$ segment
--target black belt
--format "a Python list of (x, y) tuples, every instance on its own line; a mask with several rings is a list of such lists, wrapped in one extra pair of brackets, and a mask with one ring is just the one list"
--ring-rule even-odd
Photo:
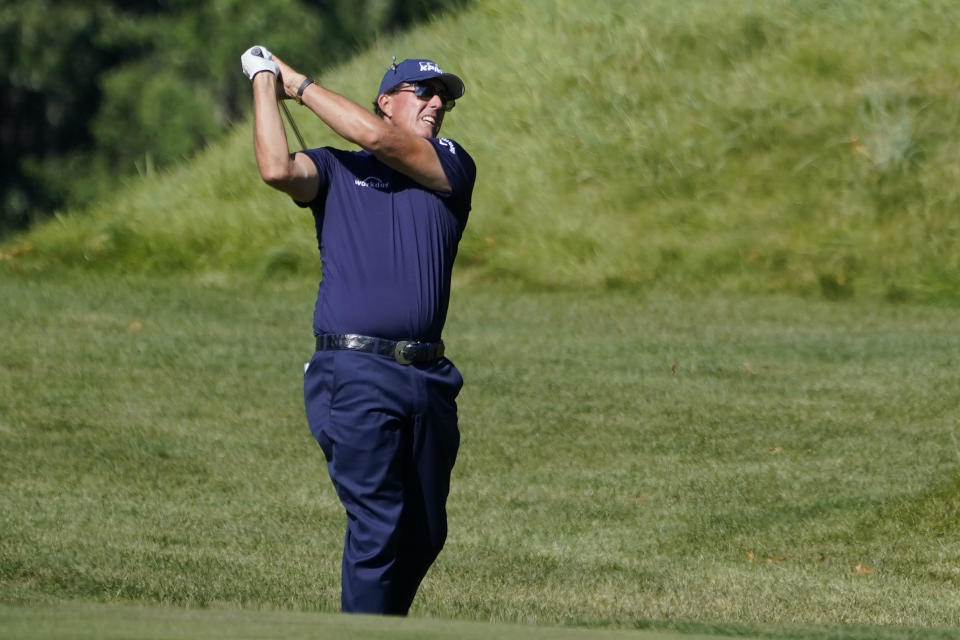
[(426, 362), (441, 358), (444, 354), (444, 345), (442, 341), (434, 342), (396, 341), (355, 334), (323, 334), (316, 337), (316, 351), (338, 349), (355, 350), (392, 357), (400, 364), (410, 364), (416, 362)]

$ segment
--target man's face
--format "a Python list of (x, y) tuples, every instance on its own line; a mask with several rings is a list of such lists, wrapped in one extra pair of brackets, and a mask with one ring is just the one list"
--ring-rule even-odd
[[(392, 111), (387, 111), (393, 124), (401, 127), (412, 134), (422, 137), (436, 137), (440, 130), (445, 113), (444, 108), (444, 101), (441, 97), (444, 86), (439, 80), (428, 80), (415, 83), (403, 83), (389, 95)], [(417, 85), (425, 85), (434, 89), (434, 95), (425, 99), (417, 96), (415, 92)]]

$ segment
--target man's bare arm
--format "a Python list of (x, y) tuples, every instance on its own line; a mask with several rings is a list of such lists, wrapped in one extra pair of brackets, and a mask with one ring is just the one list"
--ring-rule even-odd
[(253, 77), (254, 106), (254, 146), (256, 158), (261, 177), (267, 184), (290, 195), (293, 199), (302, 202), (309, 202), (316, 196), (319, 184), (319, 178), (317, 169), (310, 157), (300, 153), (290, 154), (286, 134), (277, 101), (277, 78), (273, 73), (262, 72)]
[[(428, 189), (439, 191), (449, 191), (451, 187), (433, 145), (423, 137), (417, 136), (389, 124), (363, 107), (343, 96), (314, 83), (309, 85), (302, 94), (302, 102), (339, 136), (371, 152), (380, 160), (392, 168), (406, 175)], [(279, 66), (283, 92), (287, 97), (294, 98), (306, 76), (297, 72), (281, 60), (273, 56)]]

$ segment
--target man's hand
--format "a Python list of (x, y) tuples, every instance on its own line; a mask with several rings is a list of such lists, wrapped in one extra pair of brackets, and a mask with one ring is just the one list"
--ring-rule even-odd
[(266, 47), (257, 45), (251, 47), (242, 54), (241, 59), (242, 69), (245, 75), (252, 81), (255, 75), (262, 71), (267, 71), (279, 76), (279, 67), (273, 59), (272, 55)]
[(304, 80), (307, 76), (296, 71), (288, 64), (279, 58), (275, 57), (272, 60), (277, 63), (280, 71), (279, 77), (281, 81), (278, 85), (278, 96), (282, 99), (295, 99), (299, 88)]

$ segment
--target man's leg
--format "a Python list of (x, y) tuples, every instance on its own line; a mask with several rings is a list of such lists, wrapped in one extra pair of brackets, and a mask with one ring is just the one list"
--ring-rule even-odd
[(409, 458), (404, 480), (404, 502), (397, 572), (397, 596), (404, 612), (408, 610), (425, 575), (443, 547), (447, 533), (446, 503), (449, 491), (451, 474), (458, 452), (460, 436), (458, 428), (456, 398), (463, 383), (459, 373), (449, 361), (443, 360), (433, 366), (416, 369), (419, 402), (409, 438), (404, 444)]
[(457, 369), (446, 359), (423, 369), (403, 366), (377, 356), (344, 352), (323, 352), (315, 355), (305, 378), (305, 395), (311, 430), (324, 450), (330, 475), (348, 517), (342, 568), (342, 605), (343, 611), (405, 615), (426, 572), (446, 541), (446, 503), (451, 473), (459, 444), (455, 398), (463, 382)]
[(399, 365), (375, 355), (342, 351), (316, 353), (306, 374), (305, 393), (311, 430), (324, 450), (331, 479), (346, 512), (347, 520), (342, 569), (342, 608), (345, 612), (400, 614), (406, 610), (395, 602), (396, 563), (403, 506), (403, 442), (408, 389), (404, 387), (405, 376), (397, 374)]

